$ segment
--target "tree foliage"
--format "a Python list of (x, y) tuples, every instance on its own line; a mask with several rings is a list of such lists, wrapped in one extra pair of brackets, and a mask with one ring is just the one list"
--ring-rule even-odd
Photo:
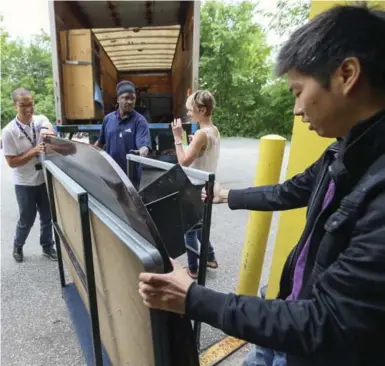
[[(201, 15), (201, 48), (200, 71), (200, 87), (209, 89), (214, 93), (218, 106), (215, 113), (215, 121), (223, 135), (259, 137), (264, 134), (271, 133), (278, 133), (286, 136), (290, 135), (293, 121), (292, 108), (293, 99), (287, 87), (285, 80), (275, 80), (271, 72), (273, 66), (270, 57), (273, 49), (267, 45), (266, 34), (260, 25), (254, 21), (255, 15), (259, 10), (257, 3), (246, 1), (230, 3), (219, 1), (210, 1), (203, 4)], [(304, 22), (308, 14), (308, 8), (298, 9), (298, 6), (278, 0), (278, 8), (282, 14), (265, 14), (270, 20), (270, 26), (275, 29), (277, 34), (286, 27), (294, 28)]]
[(290, 34), (297, 28), (306, 22), (309, 17), (310, 7), (311, 3), (310, 0), (277, 0), (277, 8), (275, 12), (270, 14), (271, 20), (270, 25), (278, 35), (282, 37), (286, 35)]
[(34, 96), (35, 104), (35, 113), (43, 114), (47, 116), (51, 122), (55, 122), (55, 113), (51, 57), (50, 40), (49, 36), (43, 32), (41, 34), (35, 35), (29, 43), (23, 42), (18, 39), (11, 39), (10, 35), (2, 29), (1, 32), (1, 69), (2, 73), (1, 92), (1, 126), (3, 127), (11, 120), (15, 117), (15, 111), (11, 97), (12, 91), (19, 87), (24, 87), (30, 89)]
[(209, 1), (203, 6), (201, 15), (200, 88), (207, 88), (214, 93), (217, 101), (216, 122), (224, 135), (249, 135), (258, 129), (258, 110), (262, 104), (261, 89), (267, 80), (269, 69), (265, 61), (270, 51), (260, 26), (253, 23), (252, 19), (256, 9), (256, 5), (250, 2), (234, 3), (229, 4), (218, 1)]

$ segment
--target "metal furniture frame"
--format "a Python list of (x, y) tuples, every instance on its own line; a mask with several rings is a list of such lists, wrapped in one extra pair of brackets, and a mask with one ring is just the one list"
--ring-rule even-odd
[[(186, 249), (192, 251), (195, 255), (199, 256), (199, 266), (197, 283), (200, 285), (205, 286), (206, 280), (206, 268), (208, 256), (212, 211), (212, 205), (214, 193), (213, 194), (215, 179), (215, 174), (213, 173), (186, 167), (182, 167), (187, 176), (200, 180), (205, 182), (205, 189), (207, 193), (207, 199), (204, 203), (202, 225), (198, 224), (193, 230), (202, 228), (202, 240), (199, 254), (192, 248), (186, 246)], [(132, 182), (133, 172), (133, 163), (137, 163), (149, 166), (163, 170), (167, 170), (175, 166), (173, 164), (143, 157), (141, 157), (135, 154), (126, 154), (127, 162), (127, 175)], [(194, 331), (198, 352), (200, 349), (200, 343), (201, 323), (195, 320), (194, 325)]]

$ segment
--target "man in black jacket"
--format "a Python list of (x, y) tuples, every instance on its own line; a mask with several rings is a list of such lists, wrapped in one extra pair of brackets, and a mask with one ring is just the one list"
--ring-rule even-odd
[[(228, 192), (229, 207), (265, 210), (291, 209), (290, 202), (296, 202), (296, 207), (307, 206), (307, 221), (299, 242), (290, 255), (284, 267), (277, 299), (267, 300), (256, 297), (221, 293), (199, 286), (174, 261), (174, 272), (166, 274), (141, 273), (139, 291), (146, 306), (179, 313), (221, 329), (226, 333), (266, 348), (285, 353), (288, 366), (341, 366), (374, 366), (385, 365), (385, 349), (382, 344), (385, 334), (385, 58), (385, 12), (375, 11), (362, 6), (337, 6), (321, 14), (294, 32), (278, 54), (277, 75), (287, 75), (289, 86), (295, 97), (294, 114), (300, 116), (320, 137), (341, 138), (326, 150), (319, 160), (304, 173), (281, 185)], [(297, 182), (305, 182), (306, 188), (299, 191)]]

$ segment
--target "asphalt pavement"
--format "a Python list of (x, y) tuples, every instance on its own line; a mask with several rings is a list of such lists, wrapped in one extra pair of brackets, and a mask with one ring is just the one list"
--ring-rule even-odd
[[(69, 318), (61, 293), (57, 264), (42, 256), (39, 244), (39, 223), (37, 219), (24, 249), (25, 262), (21, 264), (15, 263), (12, 257), (12, 245), (15, 228), (18, 217), (18, 210), (12, 180), (11, 169), (7, 166), (1, 150), (2, 167), (1, 172), (1, 364), (8, 366), (57, 366), (84, 365), (84, 360)], [(207, 271), (207, 287), (224, 292), (235, 292), (248, 215), (247, 211), (232, 211), (225, 205), (215, 205), (212, 214), (211, 238), (219, 264), (219, 269)], [(226, 188), (240, 188), (252, 185), (257, 162), (259, 141), (254, 139), (227, 138), (222, 140), (220, 161), (217, 178)], [(277, 215), (274, 213), (271, 233), (265, 258), (265, 263), (261, 283), (265, 284), (267, 280), (277, 224)], [(202, 325), (201, 344), (202, 350), (224, 337), (223, 333), (206, 325)], [(145, 182), (153, 179), (160, 172), (146, 171)], [(228, 360), (223, 365), (240, 365), (240, 360), (233, 356), (234, 361)], [(283, 166), (282, 177), (286, 171), (288, 147), (287, 147)], [(185, 258), (180, 258), (180, 262), (185, 262)]]

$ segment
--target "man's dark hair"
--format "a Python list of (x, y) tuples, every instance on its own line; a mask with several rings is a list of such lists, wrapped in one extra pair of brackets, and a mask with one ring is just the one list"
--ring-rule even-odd
[(11, 96), (14, 103), (16, 103), (19, 97), (23, 95), (28, 95), (28, 96), (32, 95), (31, 91), (25, 88), (21, 87), (22, 88), (18, 88), (14, 90), (13, 89)]
[(294, 70), (317, 79), (323, 86), (327, 87), (332, 74), (347, 57), (355, 57), (359, 60), (363, 74), (371, 86), (385, 92), (385, 12), (363, 4), (335, 6), (317, 16), (294, 32), (280, 51), (277, 60), (276, 71), (277, 77), (285, 74), (290, 70)]

